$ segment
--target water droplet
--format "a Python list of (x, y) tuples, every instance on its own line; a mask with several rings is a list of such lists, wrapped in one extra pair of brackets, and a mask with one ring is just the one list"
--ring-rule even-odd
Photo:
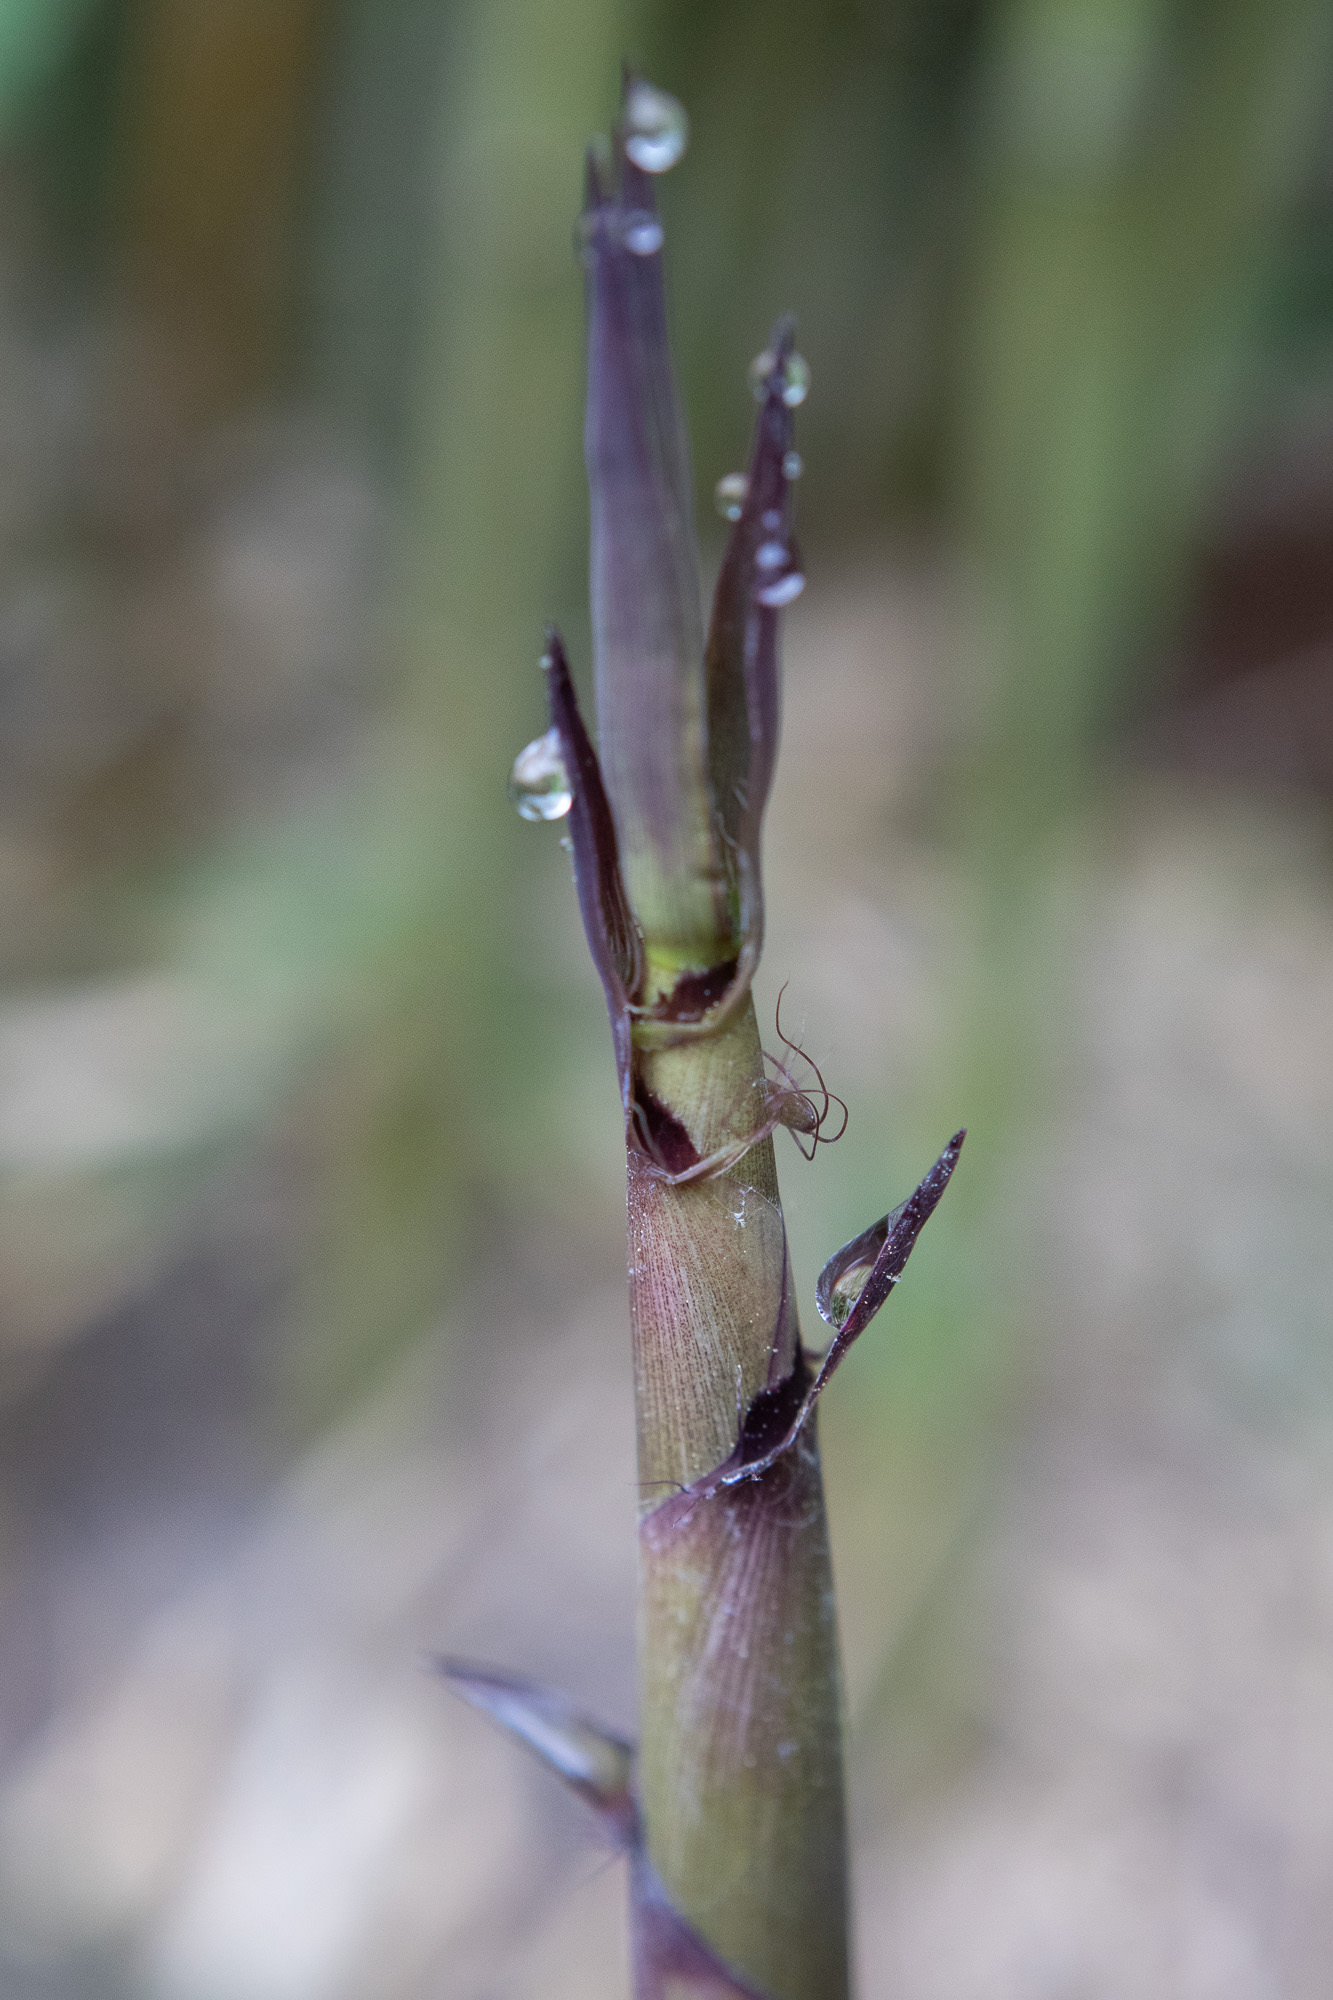
[[(807, 398), (810, 385), (810, 369), (803, 356), (793, 350), (786, 357), (783, 376), (782, 399), (788, 408), (796, 408)], [(752, 362), (749, 372), (750, 385), (756, 400), (762, 401), (767, 393), (768, 382), (776, 365), (776, 359), (771, 349), (765, 348)]]
[(760, 570), (769, 571), (782, 567), (788, 560), (788, 550), (785, 544), (776, 540), (769, 540), (760, 545), (756, 551), (755, 558), (756, 565)]
[(801, 594), (805, 587), (805, 577), (799, 570), (793, 569), (758, 589), (755, 594), (758, 602), (768, 608), (780, 608), (790, 603)]
[(572, 805), (572, 792), (560, 749), (558, 730), (551, 729), (524, 747), (515, 759), (509, 783), (509, 796), (520, 816), (528, 821), (549, 821), (559, 819), (568, 814)]
[(776, 534), (782, 524), (782, 513), (780, 509), (774, 508), (763, 511), (762, 524), (770, 534)]
[(620, 226), (620, 238), (626, 249), (636, 256), (650, 256), (661, 250), (664, 240), (664, 231), (661, 221), (648, 210), (637, 209), (626, 212)]
[(560, 836), (559, 845), (564, 852), (572, 854), (573, 850), (573, 842), (571, 836), (567, 833)]
[(748, 489), (748, 477), (743, 473), (735, 472), (723, 476), (716, 484), (714, 499), (717, 510), (724, 518), (733, 521), (740, 519)]
[(804, 470), (804, 463), (800, 453), (794, 450), (789, 450), (784, 456), (782, 465), (783, 477), (789, 481), (796, 481), (801, 477)]
[(794, 351), (787, 358), (784, 381), (783, 400), (787, 407), (795, 408), (805, 401), (810, 385), (810, 372), (808, 364), (800, 354)]
[(868, 1278), (870, 1269), (870, 1264), (860, 1264), (850, 1268), (842, 1274), (832, 1289), (830, 1296), (831, 1315), (830, 1322), (839, 1331), (845, 1323)]
[(750, 365), (748, 373), (752, 393), (757, 401), (762, 401), (767, 393), (767, 383), (775, 364), (775, 357), (770, 349), (764, 348), (754, 359)]
[(687, 146), (689, 129), (687, 113), (678, 100), (645, 80), (636, 79), (630, 85), (624, 109), (625, 154), (642, 171), (655, 174), (667, 171), (679, 161)]

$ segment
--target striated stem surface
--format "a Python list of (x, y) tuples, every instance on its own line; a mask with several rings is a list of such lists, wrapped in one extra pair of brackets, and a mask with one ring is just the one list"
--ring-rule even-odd
[[(771, 1139), (765, 1136), (734, 1167), (691, 1185), (673, 1185), (632, 1145), (628, 1165), (629, 1257), (641, 1487), (639, 1636), (641, 1728), (638, 1788), (649, 1856), (674, 1905), (726, 1963), (773, 2000), (834, 2000), (846, 1991), (846, 1893), (837, 1635), (818, 1450), (812, 1425), (763, 1477), (701, 1498), (698, 1488), (732, 1455), (745, 1412), (760, 1393), (790, 1377), (799, 1355), (799, 1334)], [(644, 1060), (642, 1086), (679, 1122), (701, 1159), (720, 1151), (762, 1120), (767, 1090), (752, 1004), (716, 1032)]]

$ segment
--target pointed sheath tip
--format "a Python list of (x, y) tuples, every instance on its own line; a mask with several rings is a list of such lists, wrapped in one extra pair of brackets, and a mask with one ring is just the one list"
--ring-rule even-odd
[(927, 1178), (927, 1187), (936, 1190), (935, 1201), (947, 1185), (959, 1160), (967, 1134), (967, 1128), (962, 1127), (952, 1136)]
[(775, 322), (768, 344), (769, 351), (779, 360), (785, 359), (794, 346), (796, 326), (796, 319), (793, 313), (788, 311), (781, 314)]
[(743, 494), (717, 578), (707, 644), (708, 734), (711, 786), (730, 855), (735, 855), (740, 927), (743, 942), (757, 954), (763, 931), (760, 845), (762, 822), (776, 763), (780, 718), (778, 611), (804, 587), (801, 557), (790, 527), (794, 501), (788, 467), (795, 411), (788, 401), (787, 367), (793, 348), (795, 321), (790, 313), (778, 317), (757, 365), (766, 369)]
[(625, 150), (625, 127), (623, 118), (619, 116), (612, 128), (610, 136), (610, 150), (609, 197), (612, 201), (623, 197), (623, 175), (628, 162)]
[(586, 1716), (558, 1692), (484, 1664), (446, 1655), (433, 1655), (426, 1665), (448, 1683), (458, 1696), (483, 1713), (529, 1751), (593, 1809), (620, 1846), (632, 1846), (637, 1836), (637, 1816), (632, 1794), (633, 1744)]
[(812, 1379), (800, 1354), (788, 1380), (756, 1395), (747, 1410), (735, 1450), (718, 1470), (661, 1504), (653, 1518), (672, 1523), (689, 1520), (695, 1505), (726, 1487), (761, 1477), (794, 1445), (832, 1374), (896, 1286), (920, 1233), (947, 1187), (965, 1136), (965, 1128), (955, 1134), (928, 1173), (904, 1202), (837, 1252), (824, 1268), (817, 1287), (817, 1301), (822, 1318), (835, 1324), (831, 1291), (841, 1276), (867, 1266), (867, 1276)]
[(765, 385), (765, 396), (770, 402), (775, 401), (786, 410), (786, 367), (788, 359), (794, 350), (796, 323), (794, 314), (785, 311), (775, 322), (765, 350), (772, 363)]
[[(949, 1184), (967, 1131), (964, 1127), (955, 1133), (931, 1168), (908, 1198), (836, 1252), (821, 1271), (816, 1288), (816, 1304), (821, 1317), (836, 1330), (791, 1435), (795, 1436), (804, 1415), (856, 1339), (872, 1321), (900, 1279), (921, 1232)], [(834, 1309), (834, 1291), (841, 1280), (861, 1269), (866, 1276), (840, 1325)]]
[[(552, 623), (547, 623), (544, 633), (544, 643), (540, 664), (546, 684), (549, 719), (552, 726), (567, 734), (572, 714), (577, 715), (577, 705), (568, 658), (559, 629)], [(566, 749), (573, 749), (573, 744), (566, 744)]]
[(656, 217), (658, 212), (657, 196), (654, 177), (628, 156), (624, 149), (624, 132), (618, 134), (618, 156), (620, 201), (625, 210), (649, 217)]
[(604, 206), (609, 198), (605, 177), (606, 155), (606, 141), (592, 140), (585, 149), (584, 208), (585, 214)]
[[(932, 1215), (952, 1177), (967, 1130), (963, 1127), (953, 1136), (933, 1166), (906, 1201), (858, 1241), (868, 1242), (879, 1231), (884, 1232), (880, 1249), (833, 1346), (850, 1344), (871, 1321), (899, 1280), (924, 1225)], [(834, 1262), (841, 1262), (844, 1270), (855, 1267), (847, 1256), (848, 1245)], [(820, 1289), (824, 1288), (826, 1274), (821, 1274)]]

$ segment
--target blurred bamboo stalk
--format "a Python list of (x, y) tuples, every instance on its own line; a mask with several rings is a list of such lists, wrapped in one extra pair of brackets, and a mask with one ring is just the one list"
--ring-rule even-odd
[(892, 1337), (867, 1349), (856, 1403), (839, 1402), (835, 1520), (849, 1508), (898, 1524), (885, 1558), (881, 1694), (889, 1691), (906, 1633), (948, 1646), (901, 1697), (927, 1707), (972, 1699), (946, 1605), (969, 1587), (964, 1553), (1048, 1333), (1076, 1303), (1055, 1295), (1043, 1241), (1045, 1192), (1056, 1166), (1043, 1146), (1064, 1080), (1088, 870), (1094, 865), (1105, 756), (1183, 607), (1190, 558), (1217, 467), (1240, 417), (1284, 226), (1312, 169), (1326, 90), (1333, 15), (1310, 0), (1261, 9), (1237, 0), (1186, 11), (1157, 0), (1018, 0), (986, 11), (965, 163), (977, 192), (972, 233), (958, 244), (948, 303), (965, 337), (954, 349), (944, 490), (964, 583), (955, 655), (961, 747), (933, 814), (962, 888), (955, 991), (945, 1005), (949, 1074), (924, 1073), (900, 1094), (883, 1170), (896, 1180), (950, 1106), (967, 1106), (970, 1169), (929, 1231)]
[[(961, 527), (987, 603), (986, 784), (991, 835), (1012, 817), (1023, 785), (1052, 817), (1062, 814), (1099, 736), (1126, 708), (1125, 683), (1142, 674), (1146, 650), (1176, 610), (1207, 481), (1234, 426), (1281, 223), (1310, 168), (1333, 43), (1333, 20), (1318, 0), (1280, 0), (1270, 7), (1224, 0), (1184, 17), (1164, 0), (1030, 0), (1001, 14), (976, 167), (984, 192), (957, 451)], [(1031, 834), (1018, 822), (1009, 834), (1026, 846)]]
[[(583, 519), (565, 501), (579, 479), (579, 316), (568, 219), (577, 206), (577, 162), (632, 26), (632, 9), (619, 0), (554, 13), (529, 0), (456, 8), (449, 19), (424, 167), (428, 195), (417, 349), (405, 414), (404, 515), (390, 647), (398, 663), (386, 732), (391, 804), (429, 868), (416, 919), (383, 966), (379, 1018), (351, 1052), (353, 1087), (332, 1099), (323, 1210), (304, 1313), (300, 1395), (320, 1407), (325, 1383), (351, 1382), (427, 1321), (450, 1256), (526, 1173), (532, 1105), (542, 1080), (539, 1005), (522, 972), (523, 944), (506, 929), (521, 856), (503, 782), (532, 705), (521, 662), (536, 663), (545, 617), (571, 599), (582, 556)], [(325, 357), (362, 412), (385, 404), (366, 388), (364, 345), (344, 363)], [(419, 35), (420, 13), (410, 5), (396, 16), (398, 32)], [(354, 10), (348, 32), (367, 32), (380, 8)], [(364, 315), (348, 331), (364, 344)]]
[(1333, 15), (1315, 0), (1261, 7), (1233, 0), (1184, 13), (1162, 0), (1024, 0), (992, 14), (993, 48), (981, 95), (972, 170), (982, 195), (963, 318), (967, 331), (953, 445), (953, 488), (967, 592), (962, 685), (966, 745), (952, 794), (971, 906), (970, 978), (961, 981), (949, 1086), (970, 1108), (972, 1173), (943, 1213), (925, 1257), (937, 1260), (929, 1291), (904, 1317), (887, 1420), (934, 1495), (922, 1508), (937, 1519), (966, 1518), (1005, 1404), (1031, 1324), (1042, 1325), (1040, 1144), (1069, 1032), (1070, 976), (1080, 938), (1080, 871), (1090, 864), (1099, 761), (1179, 613), (1208, 486), (1239, 417), (1282, 224), (1310, 170), (1333, 43)]
[[(371, 176), (359, 223), (368, 237), (417, 187), (419, 310), (408, 287), (388, 301), (398, 339), (371, 358), (390, 371), (412, 447), (398, 473), (406, 494), (379, 742), (345, 811), (320, 809), (218, 849), (182, 918), (205, 977), (223, 976), (231, 927), (245, 975), (275, 993), (272, 1033), (311, 1058), (324, 1020), (335, 1038), (302, 1099), (302, 1152), (313, 1183), (308, 1250), (288, 1362), (287, 1413), (301, 1430), (327, 1419), (429, 1321), (454, 1249), (511, 1172), (518, 1104), (531, 1079), (511, 1053), (533, 1047), (531, 1027), (507, 1028), (531, 1003), (506, 975), (503, 926), (516, 854), (503, 786), (518, 726), (522, 658), (536, 658), (543, 622), (575, 569), (579, 531), (553, 499), (559, 478), (577, 479), (578, 311), (571, 294), (568, 216), (576, 202), (578, 149), (598, 117), (593, 85), (611, 73), (625, 37), (624, 9), (589, 7), (558, 23), (535, 7), (323, 6), (312, 0), (212, 5), (139, 0), (128, 34), (114, 242), (130, 319), (106, 392), (118, 441), (107, 495), (136, 539), (169, 532), (182, 451), (207, 428), (288, 380), (301, 270), (297, 230), (311, 149), (356, 175), (403, 107), (373, 85), (410, 49), (420, 72), (416, 132), (400, 132), (390, 171)], [(315, 379), (326, 388), (356, 380), (366, 318), (340, 312), (331, 270), (314, 264)], [(318, 910), (305, 1011), (291, 1009), (288, 943)], [(279, 947), (271, 972), (257, 965), (257, 938)], [(353, 59), (370, 41), (379, 67)]]
[[(55, 0), (34, 8), (8, 5), (0, 16), (0, 116), (19, 84), (42, 99), (21, 142), (62, 155), (55, 162), (19, 155), (18, 174), (50, 168), (90, 183), (84, 220), (99, 233), (85, 246), (113, 309), (114, 338), (98, 342), (91, 385), (66, 356), (63, 393), (84, 396), (74, 462), (59, 465), (67, 443), (53, 435), (55, 470), (40, 554), (83, 608), (81, 695), (98, 719), (84, 757), (51, 773), (37, 845), (58, 885), (47, 920), (63, 1004), (70, 959), (81, 965), (90, 1021), (104, 1007), (116, 1018), (115, 982), (100, 988), (95, 969), (162, 950), (162, 911), (126, 890), (133, 869), (159, 881), (200, 830), (197, 740), (183, 723), (202, 693), (209, 650), (205, 608), (182, 579), (181, 554), (200, 522), (180, 505), (183, 476), (207, 426), (275, 388), (287, 355), (304, 127), (320, 8), (314, 0), (218, 0), (218, 4), (84, 4)], [(15, 1248), (5, 1282), (18, 1307), (17, 1344), (57, 1339), (159, 1269), (199, 1188), (198, 1158), (236, 1130), (228, 1104), (217, 1132), (108, 1158), (93, 1133), (88, 1159), (66, 1158), (59, 1172), (11, 1177), (0, 1232)], [(5, 582), (21, 586), (33, 552), (25, 549)], [(24, 416), (50, 426), (49, 411)], [(250, 1101), (240, 1077), (235, 1103)]]
[(184, 421), (192, 427), (229, 413), (252, 397), (271, 394), (288, 367), (299, 258), (296, 251), (316, 68), (330, 9), (328, 0), (137, 0), (130, 13), (124, 48), (116, 259), (136, 310), (154, 322), (183, 375)]
[(1333, 16), (1315, 0), (1262, 7), (1231, 0), (1182, 16), (1163, 0), (1028, 0), (1000, 16), (977, 168), (986, 190), (958, 430), (958, 505), (964, 561), (978, 597), (961, 808), (988, 983), (972, 1000), (975, 1079), (992, 1104), (992, 1171), (999, 1171), (1001, 1133), (1023, 1128), (1050, 1085), (1049, 1048), (1065, 996), (1064, 972), (1078, 920), (1065, 905), (1073, 826), (1107, 733), (1133, 709), (1132, 691), (1177, 614), (1208, 480), (1235, 425), (1280, 222), (1309, 169), (1333, 35)]
[(0, 134), (7, 136), (26, 113), (35, 95), (48, 83), (68, 57), (80, 33), (106, 0), (10, 0), (0, 11)]

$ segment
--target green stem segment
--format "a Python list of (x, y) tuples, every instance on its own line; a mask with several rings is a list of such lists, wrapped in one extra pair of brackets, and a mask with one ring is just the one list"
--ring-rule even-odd
[[(632, 1147), (629, 1160), (629, 1242), (640, 1470), (646, 1509), (640, 1527), (641, 1740), (637, 1785), (648, 1855), (676, 1910), (748, 1984), (773, 2000), (835, 2000), (847, 1990), (845, 1853), (837, 1635), (822, 1486), (813, 1424), (764, 1476), (699, 1499), (689, 1491), (728, 1458), (753, 1397), (791, 1372), (799, 1340), (771, 1142), (765, 1137), (734, 1168), (692, 1185), (671, 1185)], [(645, 1059), (642, 1073), (657, 1100), (684, 1126), (701, 1158), (719, 1151), (762, 1118), (766, 1089), (753, 1009), (751, 1005), (717, 1033)]]

